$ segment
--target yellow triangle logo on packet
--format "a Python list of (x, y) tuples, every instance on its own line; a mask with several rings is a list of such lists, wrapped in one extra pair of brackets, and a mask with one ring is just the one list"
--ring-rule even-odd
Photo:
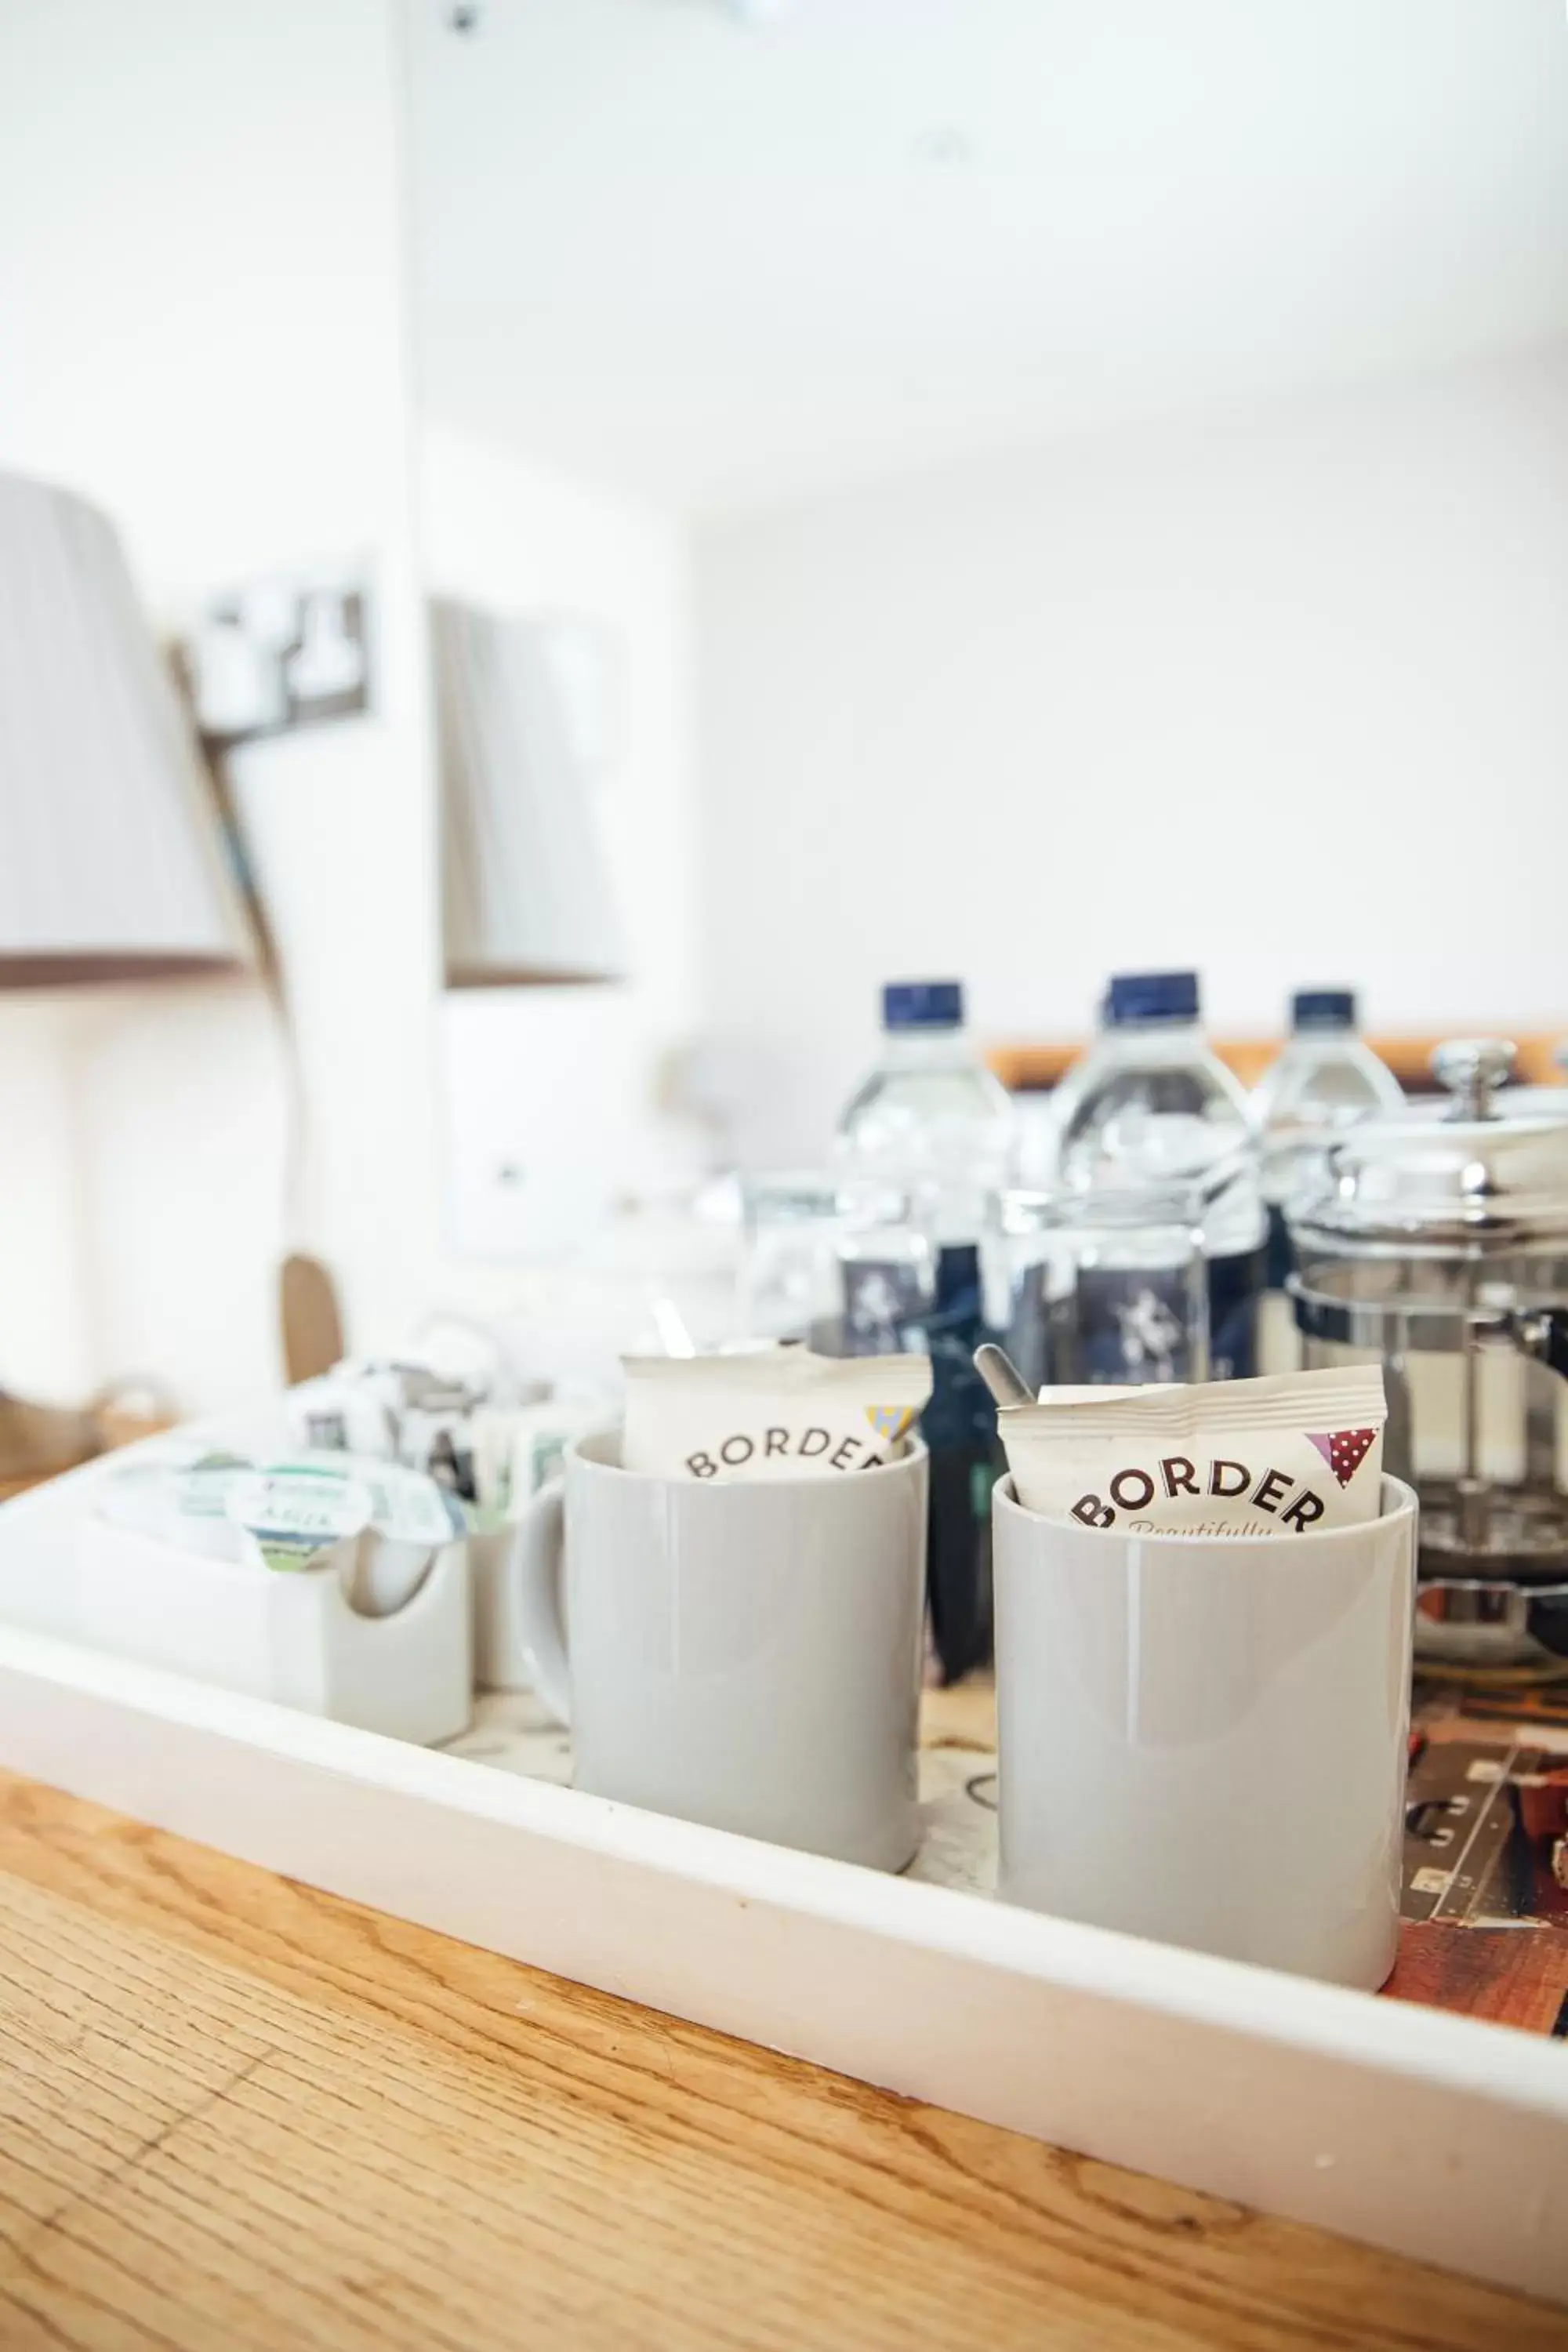
[(868, 1406), (864, 1408), (866, 1417), (878, 1436), (892, 1443), (901, 1439), (912, 1425), (917, 1416), (913, 1409), (906, 1407), (879, 1407)]

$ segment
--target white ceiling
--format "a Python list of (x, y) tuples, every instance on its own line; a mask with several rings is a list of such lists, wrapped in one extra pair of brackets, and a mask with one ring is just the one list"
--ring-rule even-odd
[(1561, 0), (774, 0), (772, 20), (749, 26), (725, 0), (482, 0), (477, 32), (449, 31), (450, 0), (409, 0), (418, 336), (428, 411), (543, 460), (688, 509), (752, 503), (1036, 435), (1187, 404), (1453, 362), (1568, 337), (1568, 22)]

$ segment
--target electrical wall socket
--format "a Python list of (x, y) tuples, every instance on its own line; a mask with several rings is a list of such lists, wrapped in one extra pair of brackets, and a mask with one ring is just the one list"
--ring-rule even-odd
[(368, 593), (363, 580), (339, 572), (292, 576), (255, 583), (210, 599), (178, 650), (199, 731), (207, 742), (223, 749), (301, 727), (363, 714), (369, 709)]

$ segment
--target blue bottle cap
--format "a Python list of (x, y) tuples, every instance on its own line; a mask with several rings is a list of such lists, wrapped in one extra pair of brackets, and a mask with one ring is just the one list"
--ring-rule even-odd
[(1357, 1024), (1357, 1007), (1354, 992), (1348, 990), (1317, 990), (1296, 992), (1291, 1000), (1291, 1029), (1353, 1030)]
[(1198, 976), (1191, 971), (1157, 973), (1119, 974), (1111, 977), (1104, 1006), (1105, 1019), (1110, 1025), (1162, 1020), (1193, 1022), (1199, 1016)]
[(887, 1031), (953, 1028), (962, 1026), (963, 1018), (963, 985), (953, 981), (924, 981), (887, 984), (882, 991), (882, 1023)]

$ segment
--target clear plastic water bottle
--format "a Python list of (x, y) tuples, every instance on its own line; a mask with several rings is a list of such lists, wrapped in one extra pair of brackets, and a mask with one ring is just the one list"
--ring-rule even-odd
[(1286, 1045), (1254, 1089), (1249, 1108), (1261, 1142), (1263, 1195), (1271, 1203), (1281, 1202), (1294, 1186), (1303, 1160), (1322, 1153), (1339, 1131), (1364, 1117), (1400, 1108), (1405, 1099), (1397, 1079), (1358, 1034), (1356, 996), (1348, 989), (1298, 992), (1291, 1000), (1291, 1034)]
[[(903, 1189), (935, 1245), (931, 1297), (902, 1333), (907, 1345), (930, 1349), (934, 1390), (921, 1427), (931, 1455), (928, 1587), (932, 1642), (944, 1680), (952, 1681), (990, 1654), (990, 1495), (997, 1465), (994, 1407), (973, 1367), (973, 1349), (984, 1336), (979, 1246), (991, 1195), (1012, 1181), (1016, 1125), (1012, 1097), (984, 1063), (964, 1030), (962, 987), (952, 981), (890, 984), (882, 992), (884, 1042), (879, 1062), (852, 1096), (838, 1124), (838, 1161), (856, 1175)], [(859, 1255), (845, 1265), (845, 1327), (852, 1347), (858, 1328), (887, 1328), (871, 1309), (889, 1296), (895, 1270), (879, 1268), (862, 1240)]]
[(853, 1094), (838, 1122), (837, 1154), (859, 1174), (897, 1184), (920, 1196), (938, 1244), (975, 1244), (984, 1226), (988, 1196), (1011, 1180), (1016, 1125), (1012, 1097), (981, 1058), (964, 1026), (962, 984), (947, 981), (891, 983), (882, 991), (883, 1045), (878, 1062)]
[[(1180, 971), (1113, 976), (1105, 1000), (1101, 1034), (1067, 1074), (1053, 1097), (1056, 1182), (1076, 1193), (1169, 1196), (1173, 1188), (1186, 1188), (1198, 1203), (1207, 1276), (1209, 1375), (1215, 1378), (1247, 1376), (1256, 1370), (1256, 1314), (1263, 1284), (1266, 1220), (1258, 1185), (1256, 1151), (1245, 1091), (1209, 1048), (1201, 1032), (1197, 975)], [(1130, 1299), (1116, 1312), (1108, 1280), (1106, 1348), (1088, 1349), (1091, 1379), (1149, 1379), (1149, 1370), (1122, 1369), (1119, 1332), (1137, 1327)], [(1169, 1377), (1189, 1377), (1173, 1359)]]
[(1361, 1118), (1399, 1109), (1405, 1099), (1397, 1079), (1359, 1036), (1355, 995), (1349, 990), (1299, 991), (1291, 999), (1291, 1034), (1286, 1045), (1253, 1090), (1249, 1107), (1261, 1150), (1261, 1187), (1268, 1218), (1268, 1253), (1263, 1331), (1265, 1370), (1295, 1369), (1300, 1357), (1284, 1287), (1293, 1263), (1283, 1208), (1293, 1192), (1321, 1171), (1324, 1155), (1341, 1132)]

